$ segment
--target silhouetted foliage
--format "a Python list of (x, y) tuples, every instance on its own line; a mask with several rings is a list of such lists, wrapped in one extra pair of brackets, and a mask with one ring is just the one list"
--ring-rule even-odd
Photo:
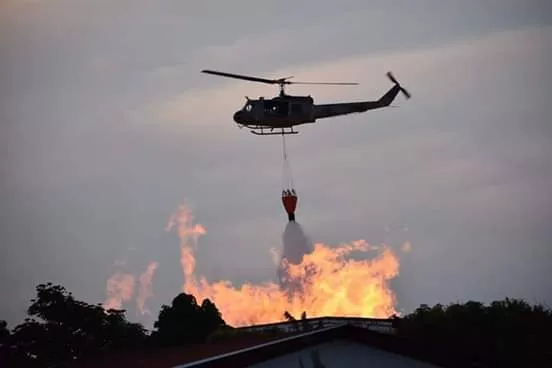
[(0, 320), (0, 367), (2, 367), (7, 366), (8, 360), (8, 346), (11, 333), (7, 326), (7, 322), (3, 320)]
[(123, 311), (112, 310), (106, 311), (99, 305), (92, 305), (77, 300), (61, 286), (48, 283), (38, 285), (36, 289), (37, 295), (27, 312), (30, 317), (13, 329), (4, 348), (9, 360), (14, 366), (36, 367), (58, 367), (111, 351), (136, 348), (141, 346), (145, 343), (147, 336), (143, 327), (139, 324), (131, 323), (126, 320)]
[(158, 346), (204, 342), (209, 335), (222, 328), (229, 329), (216, 306), (209, 299), (205, 299), (199, 306), (194, 296), (183, 293), (174, 298), (171, 306), (164, 305), (155, 324), (157, 330), (150, 336), (141, 324), (128, 322), (123, 310), (106, 310), (99, 304), (93, 305), (77, 300), (63, 286), (47, 283), (36, 286), (36, 295), (27, 311), (29, 317), (10, 331), (5, 321), (0, 321), (0, 366), (33, 367), (61, 367), (77, 365), (83, 361), (113, 353)]
[(412, 313), (401, 319), (398, 329), (400, 335), (437, 347), (442, 346), (455, 350), (462, 354), (481, 358), (482, 361), (498, 359), (501, 363), (507, 366), (539, 366), (546, 361), (550, 364), (552, 357), (552, 350), (549, 342), (552, 329), (552, 312), (540, 305), (531, 306), (523, 300), (507, 299), (500, 301), (495, 301), (487, 306), (473, 300), (463, 304), (452, 304), (448, 306), (437, 304), (432, 307), (423, 304)]
[[(0, 320), (0, 366), (29, 367), (62, 367), (78, 365), (84, 361), (107, 354), (141, 348), (201, 343), (233, 338), (274, 337), (287, 334), (279, 329), (253, 332), (230, 327), (226, 324), (214, 303), (207, 298), (199, 305), (193, 295), (182, 293), (174, 298), (170, 306), (163, 305), (154, 326), (156, 330), (149, 337), (142, 325), (127, 321), (123, 310), (104, 310), (101, 305), (93, 305), (77, 300), (61, 286), (49, 283), (36, 286), (36, 297), (32, 300), (27, 312), (29, 317), (10, 331), (5, 321)], [(438, 304), (432, 306), (422, 305), (412, 313), (402, 318), (392, 317), (399, 335), (414, 343), (429, 346), (431, 351), (446, 351), (466, 357), (468, 363), (478, 362), (484, 366), (552, 366), (552, 347), (549, 343), (552, 327), (552, 311), (540, 305), (531, 306), (523, 300), (506, 299), (492, 302), (488, 305), (473, 301), (445, 306)], [(294, 324), (296, 332), (312, 329), (304, 311), (299, 320), (286, 311), (283, 317)]]
[(152, 336), (155, 340), (156, 344), (163, 346), (169, 346), (205, 342), (208, 336), (215, 331), (226, 324), (217, 308), (209, 299), (205, 299), (199, 306), (196, 299), (192, 294), (181, 293), (173, 299), (171, 306), (163, 305), (159, 314), (158, 320), (153, 324), (157, 330), (152, 333)]
[(7, 343), (10, 336), (10, 332), (8, 328), (7, 327), (7, 322), (3, 320), (0, 320), (0, 349)]

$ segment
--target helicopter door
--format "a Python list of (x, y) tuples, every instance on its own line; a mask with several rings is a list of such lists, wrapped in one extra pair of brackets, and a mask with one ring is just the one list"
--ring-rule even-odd
[(267, 116), (282, 117), (287, 117), (289, 114), (289, 103), (287, 102), (277, 101), (273, 101), (265, 100), (264, 103), (264, 112)]

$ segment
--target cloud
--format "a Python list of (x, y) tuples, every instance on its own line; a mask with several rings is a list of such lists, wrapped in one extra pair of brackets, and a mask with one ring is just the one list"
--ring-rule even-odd
[[(383, 73), (390, 68), (414, 96), (410, 101), (398, 100), (400, 108), (325, 121), (301, 128), (301, 134), (289, 144), (300, 195), (299, 216), (312, 224), (308, 229), (319, 238), (331, 242), (362, 231), (375, 237), (386, 222), (407, 222), (418, 246), (411, 254), (427, 255), (427, 260), (416, 259), (423, 264), (433, 258), (427, 254), (434, 247), (441, 247), (461, 258), (470, 253), (482, 253), (482, 259), (514, 257), (480, 249), (477, 242), (461, 244), (468, 239), (488, 239), (491, 235), (511, 252), (511, 231), (525, 232), (534, 227), (537, 216), (546, 216), (552, 203), (551, 199), (540, 194), (552, 177), (550, 170), (544, 171), (538, 166), (550, 160), (550, 130), (545, 130), (546, 106), (541, 97), (549, 95), (550, 87), (540, 81), (545, 75), (552, 50), (546, 39), (552, 35), (552, 27), (532, 27), (494, 33), (478, 40), (464, 41), (441, 47), (412, 51), (372, 54), (319, 64), (299, 65), (269, 72), (269, 76), (294, 75), (302, 80), (360, 80), (360, 87), (329, 89), (289, 88), (295, 94), (312, 93), (317, 101), (377, 99), (390, 85)], [(166, 100), (152, 109), (156, 120), (177, 136), (200, 135), (214, 146), (223, 145), (230, 152), (236, 165), (227, 160), (212, 173), (219, 183), (242, 165), (249, 166), (248, 186), (255, 189), (279, 178), (270, 156), (279, 154), (277, 142), (249, 139), (246, 131), (230, 130), (232, 112), (241, 106), (242, 95), (257, 96), (277, 92), (271, 88), (245, 82), (220, 79), (218, 87), (189, 91)], [(511, 292), (520, 294), (528, 278), (523, 281), (511, 281)], [(537, 254), (542, 244), (537, 242), (526, 246)], [(501, 271), (485, 263), (473, 267), (487, 267), (497, 273)], [(253, 151), (256, 157), (264, 157), (264, 164), (250, 158)], [(534, 239), (545, 236), (541, 227)], [(446, 239), (447, 244), (435, 244), (436, 239)], [(455, 271), (453, 278), (467, 277)]]
[[(312, 94), (318, 102), (376, 99), (391, 85), (383, 73), (391, 69), (413, 94), (412, 100), (397, 99), (398, 108), (326, 120), (301, 128), (301, 134), (287, 141), (299, 200), (297, 216), (313, 240), (333, 244), (365, 237), (372, 245), (389, 235), (383, 229), (408, 224), (409, 234), (394, 234), (392, 245), (403, 244), (407, 235), (414, 246), (401, 266), (402, 303), (441, 301), (468, 295), (546, 295), (546, 287), (533, 280), (548, 267), (551, 201), (549, 98), (550, 27), (520, 28), (551, 23), (545, 3), (507, 0), (442, 2), (363, 2), (308, 3), (208, 2), (193, 5), (181, 2), (117, 1), (82, 2), (62, 0), (0, 11), (2, 40), (10, 48), (2, 62), (5, 107), (0, 137), (3, 208), (2, 232), (7, 251), (2, 269), (3, 288), (13, 290), (14, 297), (4, 309), (22, 311), (36, 280), (56, 279), (93, 302), (101, 300), (113, 260), (131, 244), (142, 261), (159, 260), (155, 278), (156, 300), (168, 302), (179, 287), (178, 243), (162, 234), (166, 217), (184, 197), (192, 200), (198, 219), (210, 229), (198, 253), (198, 268), (210, 279), (231, 279), (235, 284), (275, 276), (268, 249), (279, 246), (286, 217), (281, 204), (281, 140), (254, 136), (235, 127), (231, 114), (245, 102), (244, 96), (276, 95), (276, 88), (199, 74), (200, 69), (210, 68), (270, 76), (294, 75), (297, 80), (352, 80), (362, 83), (356, 87), (291, 87), (291, 94)], [(514, 263), (516, 273), (501, 267)], [(140, 264), (132, 273), (142, 272), (146, 264)], [(487, 283), (473, 281), (483, 276)]]
[[(432, 198), (439, 189), (473, 190), (478, 186), (503, 185), (509, 170), (508, 163), (488, 152), (482, 156), (485, 145), (473, 147), (477, 150), (470, 152), (469, 147), (476, 143), (469, 141), (470, 128), (484, 131), (502, 117), (507, 124), (508, 116), (499, 114), (506, 103), (514, 102), (517, 110), (535, 102), (533, 98), (546, 95), (546, 91), (532, 91), (530, 97), (520, 90), (495, 90), (509, 84), (510, 78), (520, 77), (522, 83), (531, 83), (532, 74), (510, 76), (514, 68), (530, 62), (536, 77), (544, 68), (542, 61), (551, 51), (543, 36), (552, 34), (552, 27), (535, 27), (521, 30), (498, 32), (480, 40), (459, 43), (440, 48), (351, 58), (320, 65), (300, 66), (270, 73), (275, 76), (293, 74), (300, 76), (304, 80), (361, 80), (361, 86), (348, 89), (320, 89), (313, 93), (317, 101), (376, 99), (390, 84), (383, 75), (390, 68), (413, 94), (414, 98), (409, 101), (398, 100), (399, 109), (367, 113), (343, 119), (322, 120), (317, 124), (301, 128), (304, 141), (293, 154), (295, 164), (304, 172), (313, 173), (313, 180), (304, 180), (305, 191), (312, 190), (326, 182), (327, 189), (344, 190), (349, 185), (340, 178), (357, 165), (361, 154), (363, 165), (401, 180), (427, 183), (416, 188), (416, 198), (399, 197), (402, 203), (419, 204)], [(186, 92), (155, 106), (153, 120), (165, 124), (177, 122), (168, 129), (177, 135), (199, 135), (215, 144), (229, 144), (227, 136), (247, 133), (234, 130), (231, 116), (234, 110), (240, 107), (240, 96), (247, 94), (251, 96), (261, 95), (267, 91), (266, 87), (239, 81), (220, 81), (221, 87)], [(341, 144), (325, 143), (328, 148), (316, 151), (303, 149), (329, 133), (341, 131), (343, 124), (348, 129), (354, 128), (359, 134), (340, 140)], [(342, 168), (322, 181), (318, 173), (332, 163)], [(234, 169), (231, 164), (217, 173), (221, 178)], [(252, 145), (250, 149), (240, 149), (236, 154), (259, 148), (256, 143), (247, 143)], [(293, 88), (293, 93), (308, 93), (308, 88)], [(545, 154), (533, 145), (529, 148), (538, 156)], [(373, 138), (383, 133), (385, 138)], [(370, 200), (381, 201), (369, 195)]]
[[(462, 100), (469, 105), (469, 100), (462, 99), (479, 80), (486, 80), (482, 70), (492, 69), (490, 73), (496, 75), (513, 62), (519, 62), (531, 54), (533, 59), (547, 56), (551, 47), (542, 47), (545, 35), (552, 35), (552, 27), (533, 27), (527, 29), (497, 32), (479, 40), (463, 41), (440, 47), (403, 52), (399, 51), (346, 58), (320, 64), (299, 65), (263, 74), (267, 77), (296, 75), (297, 79), (314, 81), (327, 80), (359, 81), (361, 85), (357, 87), (331, 87), (319, 88), (296, 86), (288, 88), (289, 93), (314, 95), (316, 101), (320, 103), (332, 101), (377, 99), (390, 85), (383, 73), (392, 69), (401, 82), (415, 94), (415, 103), (403, 102), (399, 96), (397, 103), (402, 109), (389, 112), (370, 112), (374, 117), (396, 115), (403, 119), (416, 105), (426, 108), (437, 108), (444, 105), (442, 100), (450, 96), (451, 104), (460, 105)], [(148, 107), (153, 121), (176, 122), (176, 127), (211, 127), (214, 123), (218, 127), (232, 125), (232, 113), (243, 105), (245, 94), (251, 97), (275, 95), (277, 91), (274, 87), (222, 78), (214, 87), (206, 89), (194, 88)], [(234, 54), (239, 58), (247, 58), (238, 45), (214, 52)], [(212, 78), (221, 78), (204, 75), (206, 84)], [(284, 43), (283, 33), (279, 33), (279, 39)], [(320, 124), (331, 124), (322, 120)]]
[[(224, 37), (214, 38), (212, 44), (194, 50), (184, 58), (187, 65), (169, 64), (156, 72), (171, 73), (171, 77), (186, 76), (188, 85), (190, 77), (197, 83), (197, 79), (185, 71), (191, 68), (224, 68), (244, 73), (265, 73), (269, 71), (311, 62), (315, 60), (330, 62), (340, 57), (357, 57), (369, 54), (379, 54), (402, 50), (413, 50), (444, 45), (451, 42), (467, 41), (479, 38), (493, 31), (524, 27), (530, 25), (550, 23), (551, 17), (546, 15), (547, 5), (541, 1), (528, 1), (523, 4), (508, 0), (492, 0), (487, 2), (459, 1), (442, 4), (424, 0), (414, 5), (408, 1), (398, 1), (390, 5), (379, 2), (347, 1), (347, 3), (325, 4), (316, 3), (315, 7), (307, 3), (279, 2), (277, 7), (270, 4), (253, 4), (249, 1), (233, 3), (229, 10), (219, 5), (217, 9), (226, 16), (214, 20), (226, 29)], [(240, 22), (250, 27), (261, 23), (263, 31), (242, 33), (234, 33)], [(276, 14), (286, 7), (295, 9), (276, 21), (279, 26), (275, 28), (272, 14)], [(249, 10), (243, 20), (239, 14), (244, 8)], [(231, 33), (235, 37), (227, 39)], [(299, 16), (307, 13), (311, 16)]]

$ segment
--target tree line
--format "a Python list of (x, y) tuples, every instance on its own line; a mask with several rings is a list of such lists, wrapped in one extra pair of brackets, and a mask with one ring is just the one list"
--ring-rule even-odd
[[(36, 286), (36, 295), (27, 310), (28, 317), (20, 324), (9, 330), (5, 321), (0, 321), (0, 366), (35, 367), (62, 367), (115, 353), (210, 342), (220, 339), (231, 338), (246, 333), (228, 325), (214, 303), (207, 298), (199, 303), (193, 295), (181, 293), (174, 298), (170, 305), (163, 305), (151, 331), (146, 330), (141, 324), (127, 321), (124, 310), (106, 310), (99, 304), (90, 304), (78, 300), (62, 286), (47, 283)], [(440, 304), (434, 306), (422, 305), (413, 312), (397, 320), (397, 335), (420, 344), (431, 345), (438, 349), (461, 350), (465, 354), (483, 357), (498, 357), (517, 366), (536, 366), (543, 362), (552, 360), (552, 348), (549, 342), (552, 329), (552, 311), (541, 305), (531, 305), (522, 300), (506, 298), (486, 305), (472, 301), (445, 306)], [(294, 323), (298, 331), (310, 329), (305, 311), (298, 320), (285, 310), (281, 318)], [(268, 330), (267, 334), (279, 332)]]
[(412, 313), (399, 319), (398, 328), (399, 335), (419, 344), (447, 350), (452, 353), (472, 357), (476, 360), (489, 362), (493, 366), (498, 363), (501, 367), (552, 367), (552, 310), (540, 304), (532, 305), (521, 299), (506, 298), (502, 300), (496, 300), (487, 305), (474, 301), (463, 303), (455, 303), (445, 306), (441, 304), (430, 306), (423, 304)]
[(141, 324), (129, 322), (126, 318), (124, 310), (105, 309), (99, 304), (91, 304), (75, 299), (73, 295), (62, 286), (49, 283), (36, 286), (36, 296), (27, 310), (28, 317), (20, 324), (9, 330), (5, 321), (0, 321), (0, 367), (4, 367), (3, 363), (10, 367), (62, 367), (113, 353), (203, 342), (211, 332), (227, 326), (216, 306), (207, 298), (199, 305), (193, 295), (182, 293), (174, 298), (171, 305), (163, 305), (152, 332), (146, 330)]

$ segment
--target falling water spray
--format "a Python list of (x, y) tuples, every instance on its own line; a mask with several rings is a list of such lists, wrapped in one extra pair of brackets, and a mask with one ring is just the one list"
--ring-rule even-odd
[(290, 265), (299, 265), (303, 263), (304, 256), (313, 252), (314, 248), (311, 241), (299, 223), (294, 221), (291, 221), (287, 223), (283, 236), (282, 234), (283, 246), (282, 254), (278, 268), (278, 276), (280, 287), (290, 296), (302, 293), (302, 287), (305, 283), (305, 278), (308, 277), (308, 273), (302, 274), (301, 277), (292, 277), (288, 271)]

